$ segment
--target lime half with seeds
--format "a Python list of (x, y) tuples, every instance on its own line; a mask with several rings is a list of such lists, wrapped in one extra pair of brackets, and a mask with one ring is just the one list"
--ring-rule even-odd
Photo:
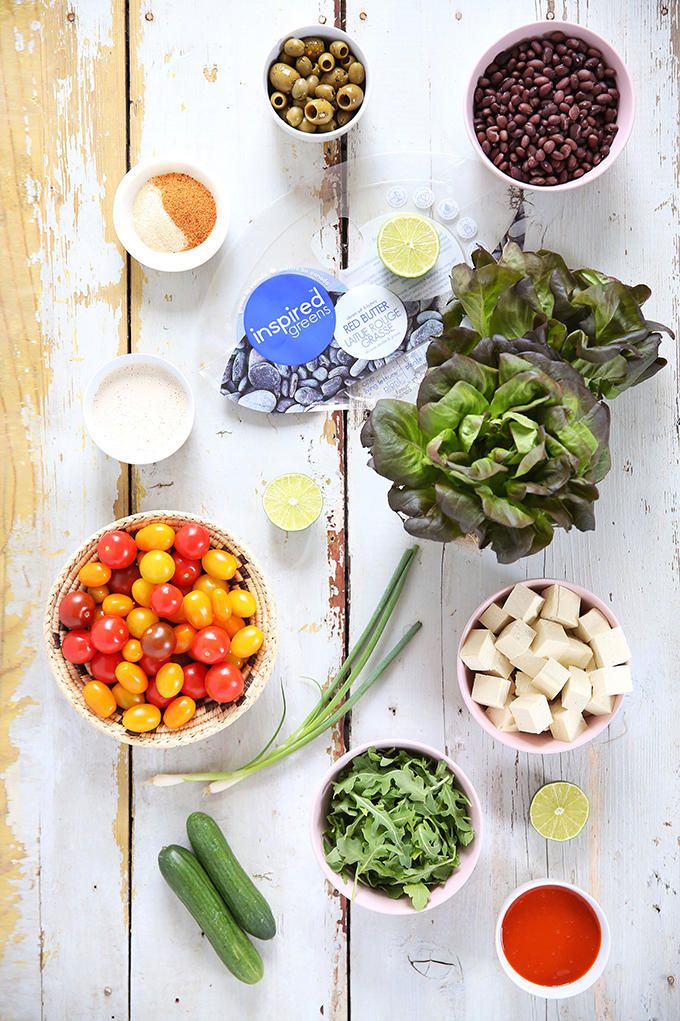
[(420, 277), (433, 268), (439, 256), (440, 250), (440, 241), (438, 232), (431, 220), (417, 214), (405, 213), (394, 215), (385, 221), (381, 227), (377, 239), (378, 254), (385, 267), (399, 277), (408, 278)]
[(576, 837), (583, 829), (589, 817), (590, 805), (587, 796), (576, 784), (566, 781), (550, 782), (540, 788), (533, 797), (530, 807), (530, 820), (537, 832), (545, 838), (557, 841), (565, 841)]
[(318, 518), (323, 506), (323, 500), (320, 488), (314, 480), (302, 473), (289, 473), (277, 477), (268, 484), (263, 495), (263, 505), (266, 515), (273, 524), (286, 531), (300, 531), (308, 527)]

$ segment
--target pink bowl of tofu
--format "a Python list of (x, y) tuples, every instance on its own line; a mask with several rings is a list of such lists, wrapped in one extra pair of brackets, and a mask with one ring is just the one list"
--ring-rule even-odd
[(559, 754), (587, 743), (606, 728), (620, 708), (625, 694), (632, 690), (629, 649), (623, 630), (611, 610), (595, 595), (574, 583), (552, 579), (533, 579), (505, 587), (487, 599), (468, 620), (460, 640), (457, 665), (459, 689), (470, 712), (484, 730), (500, 742), (518, 750), (541, 754)]

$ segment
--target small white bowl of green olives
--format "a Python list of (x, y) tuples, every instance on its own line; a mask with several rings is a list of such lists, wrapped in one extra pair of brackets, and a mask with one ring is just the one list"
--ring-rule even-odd
[(342, 30), (327, 26), (312, 25), (297, 29), (282, 37), (268, 54), (263, 73), (263, 87), (266, 104), (276, 122), (292, 139), (330, 142), (342, 136), (359, 121), (369, 101), (372, 83), (363, 49)]

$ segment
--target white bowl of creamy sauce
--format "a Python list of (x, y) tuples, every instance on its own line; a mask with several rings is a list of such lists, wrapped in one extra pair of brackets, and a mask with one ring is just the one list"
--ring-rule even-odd
[(177, 451), (187, 439), (192, 429), (195, 412), (195, 402), (190, 386), (181, 372), (166, 360), (153, 355), (129, 354), (120, 356), (103, 366), (90, 380), (83, 401), (85, 425), (95, 443), (108, 455), (126, 464), (148, 464), (163, 460)]

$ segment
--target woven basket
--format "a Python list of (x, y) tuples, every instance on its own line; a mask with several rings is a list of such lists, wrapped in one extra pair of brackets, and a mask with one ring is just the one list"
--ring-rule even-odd
[[(251, 707), (260, 695), (272, 672), (278, 649), (278, 633), (275, 603), (261, 567), (247, 548), (233, 535), (212, 522), (191, 514), (166, 511), (156, 511), (135, 514), (108, 525), (94, 534), (73, 554), (60, 573), (49, 594), (44, 621), (44, 638), (48, 661), (62, 693), (79, 714), (98, 729), (119, 741), (128, 744), (162, 748), (189, 744), (210, 736), (230, 725)], [(201, 524), (210, 534), (212, 548), (225, 549), (235, 557), (239, 565), (233, 581), (252, 592), (257, 601), (257, 610), (249, 622), (258, 626), (265, 636), (260, 650), (242, 667), (245, 685), (242, 695), (232, 703), (219, 704), (208, 699), (198, 700), (195, 716), (183, 727), (173, 730), (161, 723), (154, 731), (143, 734), (132, 733), (123, 727), (121, 709), (105, 720), (99, 717), (85, 704), (81, 690), (90, 678), (86, 667), (68, 662), (61, 653), (61, 641), (66, 629), (59, 619), (59, 605), (64, 595), (84, 587), (78, 582), (78, 573), (85, 564), (98, 560), (97, 544), (105, 533), (114, 529), (134, 533), (144, 526), (156, 522), (166, 523), (176, 530), (188, 522)]]

